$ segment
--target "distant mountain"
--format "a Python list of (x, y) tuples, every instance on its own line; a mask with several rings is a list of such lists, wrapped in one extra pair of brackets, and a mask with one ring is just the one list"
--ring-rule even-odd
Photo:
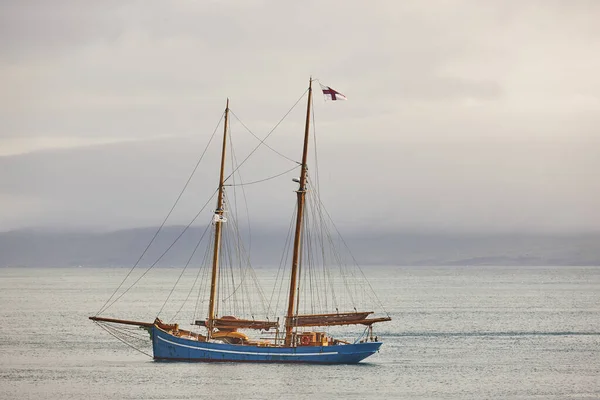
[[(494, 265), (501, 266), (600, 265), (600, 234), (556, 235), (511, 234), (435, 234), (387, 232), (383, 233), (350, 233), (344, 237), (357, 260), (361, 265)], [(137, 261), (156, 231), (156, 228), (137, 228), (104, 233), (22, 230), (0, 233), (0, 266), (27, 267), (77, 266), (131, 266)], [(278, 265), (287, 233), (272, 230), (262, 231), (253, 230), (251, 245), (251, 257), (253, 265)], [(178, 266), (185, 265), (204, 230), (204, 227), (194, 227), (189, 229), (158, 264)], [(156, 260), (173, 242), (184, 228), (179, 226), (169, 226), (162, 230), (142, 260), (141, 265), (147, 265)], [(199, 249), (192, 262), (199, 263), (204, 254), (204, 249)]]

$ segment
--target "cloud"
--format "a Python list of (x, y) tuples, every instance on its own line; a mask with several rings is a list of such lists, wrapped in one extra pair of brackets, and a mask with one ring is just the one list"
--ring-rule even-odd
[[(35, 137), (28, 136), (24, 137), (10, 137), (0, 141), (0, 156), (12, 156), (25, 154), (33, 152), (61, 149), (77, 148), (125, 142), (135, 141), (137, 139), (131, 138), (101, 137), (67, 137), (45, 136), (37, 136)], [(146, 140), (158, 139), (155, 137)]]
[[(351, 195), (355, 204), (371, 204), (376, 192), (390, 226), (435, 229), (496, 229), (587, 230), (600, 227), (593, 205), (600, 200), (595, 149), (598, 145), (600, 120), (600, 32), (595, 17), (600, 11), (598, 2), (532, 1), (520, 4), (499, 1), (397, 2), (341, 2), (215, 1), (203, 2), (109, 1), (86, 4), (72, 0), (48, 2), (3, 2), (0, 14), (0, 159), (5, 168), (2, 204), (6, 226), (41, 224), (107, 224), (111, 226), (152, 224), (188, 172), (183, 166), (193, 164), (223, 111), (226, 96), (231, 98), (233, 111), (256, 133), (263, 137), (304, 91), (310, 75), (348, 95), (349, 102), (325, 104), (315, 95), (316, 133), (321, 147), (329, 151), (320, 162), (330, 178), (325, 194), (346, 221), (366, 225), (371, 213), (358, 213), (342, 200)], [(268, 143), (295, 159), (299, 157), (304, 110), (300, 105)], [(271, 163), (262, 149), (257, 159), (246, 164), (247, 177), (263, 178), (288, 167)], [(263, 210), (289, 201), (275, 185), (264, 192)], [(241, 155), (255, 144), (254, 139), (239, 139)], [(238, 124), (232, 128), (241, 134), (245, 129)], [(149, 197), (139, 194), (152, 187)]]

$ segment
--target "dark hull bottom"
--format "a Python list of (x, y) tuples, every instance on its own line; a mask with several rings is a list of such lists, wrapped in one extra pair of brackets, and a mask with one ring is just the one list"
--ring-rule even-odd
[(323, 362), (303, 360), (238, 360), (216, 359), (199, 359), (177, 358), (160, 358), (154, 357), (154, 361), (159, 362), (166, 362), (164, 363), (173, 362), (195, 362), (202, 363), (206, 362), (213, 363), (229, 363), (233, 362), (238, 363), (273, 363), (296, 364), (318, 364), (327, 365), (350, 364), (355, 364), (360, 361), (351, 362), (335, 361), (327, 362)]
[(154, 357), (156, 361), (191, 362), (249, 362), (272, 363), (301, 363), (324, 364), (351, 364), (359, 362), (376, 352), (381, 347), (381, 342), (373, 342), (343, 345), (287, 348), (248, 346), (200, 342), (173, 336), (153, 326), (152, 335)]

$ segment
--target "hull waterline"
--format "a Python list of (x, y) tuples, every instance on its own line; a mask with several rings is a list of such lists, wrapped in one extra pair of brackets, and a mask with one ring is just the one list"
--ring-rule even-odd
[(377, 352), (382, 342), (371, 342), (352, 344), (325, 346), (302, 346), (293, 348), (287, 347), (270, 347), (201, 342), (174, 336), (153, 326), (152, 331), (152, 341), (155, 360), (160, 361), (209, 362), (254, 362), (277, 363), (304, 363), (327, 364), (350, 364), (357, 363)]

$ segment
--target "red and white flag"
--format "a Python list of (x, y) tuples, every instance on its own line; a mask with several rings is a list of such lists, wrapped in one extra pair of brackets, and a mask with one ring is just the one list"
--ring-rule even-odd
[(320, 85), (326, 100), (330, 100), (334, 101), (339, 100), (347, 100), (346, 96), (327, 86)]

